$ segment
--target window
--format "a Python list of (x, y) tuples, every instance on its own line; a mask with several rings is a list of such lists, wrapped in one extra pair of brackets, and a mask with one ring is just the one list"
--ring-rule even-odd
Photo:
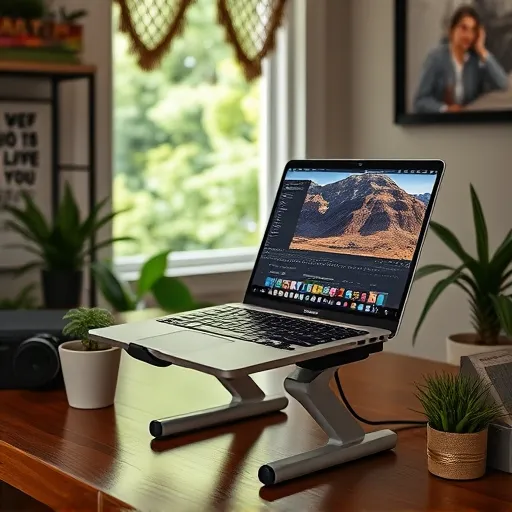
[(188, 11), (184, 30), (156, 70), (149, 72), (141, 71), (129, 51), (129, 44), (124, 34), (117, 31), (117, 11), (114, 12), (114, 173), (113, 202), (116, 210), (130, 208), (128, 212), (115, 219), (113, 229), (116, 236), (133, 236), (136, 242), (115, 244), (114, 255), (117, 261), (136, 261), (169, 248), (175, 253), (188, 253), (176, 258), (184, 265), (200, 253), (204, 262), (205, 250), (217, 258), (229, 250), (237, 249), (244, 254), (250, 254), (259, 243), (261, 235), (260, 181), (265, 141), (262, 119), (265, 101), (260, 93), (263, 84), (259, 80), (248, 84), (235, 60), (233, 49), (225, 42), (224, 30), (216, 22), (215, 1), (199, 0)]

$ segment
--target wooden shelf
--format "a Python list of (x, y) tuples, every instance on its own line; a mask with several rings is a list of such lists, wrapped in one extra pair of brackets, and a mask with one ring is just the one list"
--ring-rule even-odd
[(0, 60), (0, 74), (8, 74), (29, 76), (54, 77), (65, 79), (79, 78), (92, 75), (96, 73), (96, 66), (92, 65), (60, 63), (23, 61), (5, 60)]

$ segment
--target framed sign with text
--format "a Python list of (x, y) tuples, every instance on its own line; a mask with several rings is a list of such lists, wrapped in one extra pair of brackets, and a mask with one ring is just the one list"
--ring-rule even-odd
[(5, 210), (6, 205), (23, 206), (23, 195), (24, 190), (32, 195), (35, 201), (49, 219), (51, 208), (51, 121), (50, 106), (43, 104), (14, 103), (0, 103), (0, 269), (15, 268), (31, 260), (33, 256), (21, 247), (6, 248), (7, 245), (26, 244), (19, 235), (7, 228), (6, 221), (11, 217)]

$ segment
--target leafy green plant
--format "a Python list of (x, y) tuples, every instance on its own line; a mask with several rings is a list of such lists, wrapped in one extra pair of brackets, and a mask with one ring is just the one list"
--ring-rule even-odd
[(168, 250), (157, 254), (147, 260), (141, 269), (140, 276), (134, 287), (135, 291), (131, 287), (116, 276), (109, 263), (99, 262), (92, 265), (92, 269), (95, 280), (103, 296), (115, 311), (120, 312), (133, 311), (137, 309), (147, 294), (151, 293), (159, 307), (166, 311), (175, 313), (199, 308), (205, 306), (195, 301), (186, 285), (180, 280), (173, 277), (165, 276), (167, 261), (170, 251)]
[(36, 267), (41, 267), (47, 270), (66, 271), (80, 270), (92, 251), (96, 251), (117, 241), (126, 240), (132, 241), (131, 237), (110, 238), (99, 243), (93, 243), (94, 238), (102, 227), (111, 222), (114, 217), (123, 211), (113, 212), (100, 216), (101, 212), (106, 205), (108, 198), (98, 203), (86, 218), (82, 222), (79, 208), (73, 196), (70, 185), (66, 184), (64, 192), (55, 220), (52, 224), (47, 221), (42, 212), (28, 193), (23, 194), (24, 208), (19, 208), (9, 205), (4, 209), (15, 219), (6, 221), (6, 227), (17, 233), (28, 242), (24, 244), (12, 244), (4, 247), (11, 248), (20, 248), (37, 256), (37, 260), (31, 262), (18, 269), (20, 273)]
[(33, 293), (35, 286), (34, 282), (24, 287), (18, 294), (18, 295), (11, 299), (8, 298), (0, 299), (0, 310), (37, 309), (37, 300), (33, 297)]
[(63, 330), (64, 335), (80, 340), (85, 350), (90, 351), (100, 350), (99, 344), (95, 341), (90, 339), (88, 330), (109, 327), (115, 323), (114, 317), (110, 311), (100, 308), (94, 308), (80, 307), (80, 308), (69, 310), (63, 318), (68, 321)]
[(441, 294), (450, 286), (455, 285), (468, 295), (470, 306), (472, 324), (478, 336), (478, 344), (493, 345), (498, 344), (502, 327), (495, 303), (493, 298), (507, 291), (512, 285), (512, 272), (509, 268), (512, 260), (512, 229), (507, 235), (491, 257), (490, 257), (488, 232), (484, 215), (480, 201), (472, 184), (470, 188), (475, 231), (477, 257), (471, 256), (464, 248), (452, 231), (437, 222), (430, 222), (430, 228), (440, 239), (460, 260), (459, 266), (455, 267), (442, 264), (435, 264), (427, 265), (419, 269), (416, 274), (416, 280), (438, 272), (448, 272), (447, 276), (440, 280), (433, 288), (427, 299), (414, 333), (414, 341), (428, 313)]
[(491, 400), (489, 387), (480, 379), (460, 374), (456, 375), (443, 373), (425, 377), (425, 384), (416, 384), (417, 391), (416, 395), (422, 405), (430, 427), (439, 431), (455, 433), (475, 433), (483, 430), (502, 415), (501, 408)]

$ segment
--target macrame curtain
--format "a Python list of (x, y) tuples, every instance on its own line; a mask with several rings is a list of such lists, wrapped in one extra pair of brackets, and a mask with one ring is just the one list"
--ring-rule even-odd
[[(261, 64), (263, 59), (274, 48), (276, 32), (283, 19), (286, 0), (211, 0), (217, 2), (218, 21), (225, 28), (227, 39), (234, 48), (236, 56), (241, 65), (247, 79), (251, 80), (261, 75)], [(120, 6), (121, 16), (121, 30), (128, 34), (139, 64), (142, 69), (148, 70), (157, 66), (164, 55), (169, 49), (173, 40), (183, 28), (187, 9), (196, 0), (116, 0)]]

